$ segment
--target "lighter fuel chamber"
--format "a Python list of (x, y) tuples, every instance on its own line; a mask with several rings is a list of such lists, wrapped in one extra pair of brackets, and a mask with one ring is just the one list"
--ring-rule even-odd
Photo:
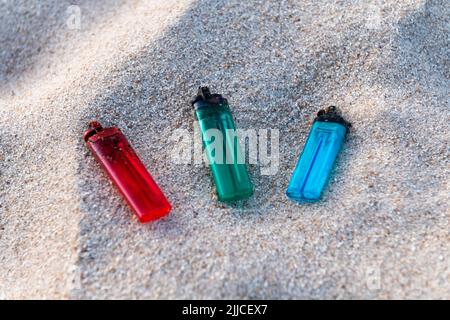
[(227, 202), (235, 201), (249, 198), (253, 193), (253, 186), (250, 180), (245, 159), (242, 155), (237, 136), (234, 122), (229, 108), (228, 101), (219, 94), (211, 94), (207, 87), (201, 87), (196, 98), (192, 103), (195, 110), (195, 116), (200, 129), (203, 145), (206, 154), (216, 187), (217, 194), (220, 201)]
[(342, 146), (350, 124), (341, 117), (337, 112), (335, 107), (331, 106), (324, 110), (319, 111), (312, 127), (301, 155), (292, 176), (286, 192), (287, 197), (292, 200), (299, 202), (313, 202), (319, 200), (329, 178), (333, 165)]
[(84, 133), (83, 138), (91, 151), (135, 213), (142, 224), (151, 221), (164, 217), (170, 212), (171, 206), (164, 195), (134, 151), (121, 131), (117, 127), (103, 128), (98, 122), (94, 121), (89, 124), (89, 129)]

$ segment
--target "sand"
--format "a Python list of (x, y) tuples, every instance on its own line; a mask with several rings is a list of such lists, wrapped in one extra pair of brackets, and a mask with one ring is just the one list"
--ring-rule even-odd
[[(213, 1), (209, 0), (95, 1), (75, 1), (81, 13), (80, 25), (68, 18), (77, 10), (69, 1), (2, 0), (0, 10), (0, 298), (53, 298), (76, 299), (106, 298), (195, 299), (228, 298), (319, 299), (450, 298), (450, 216), (449, 81), (450, 75), (449, 10), (444, 1)], [(209, 170), (203, 166), (174, 164), (170, 157), (173, 146), (170, 137), (175, 129), (193, 130), (193, 113), (189, 103), (199, 85), (207, 85), (229, 99), (238, 128), (269, 129), (280, 130), (280, 167), (274, 176), (262, 176), (257, 164), (249, 167), (256, 190), (253, 199), (234, 206), (218, 204)], [(81, 141), (82, 133), (92, 118), (121, 128), (174, 206), (169, 218), (141, 226)], [(300, 206), (286, 199), (284, 192), (317, 109), (334, 103), (353, 125), (321, 203)]]

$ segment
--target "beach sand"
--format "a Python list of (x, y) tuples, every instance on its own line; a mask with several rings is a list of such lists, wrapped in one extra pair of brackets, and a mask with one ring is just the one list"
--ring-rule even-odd
[[(288, 1), (190, 0), (110, 1), (2, 0), (0, 10), (0, 298), (108, 298), (195, 299), (250, 298), (259, 299), (310, 298), (319, 299), (450, 298), (450, 152), (449, 143), (450, 13), (445, 1)], [(228, 98), (239, 129), (279, 129), (280, 166), (275, 175), (261, 175), (259, 165), (249, 166), (256, 193), (253, 198), (237, 205), (219, 204), (207, 166), (174, 164), (171, 157), (174, 142), (170, 139), (175, 129), (193, 130), (193, 112), (190, 101), (201, 84)], [(92, 119), (121, 128), (174, 207), (168, 218), (141, 226), (88, 151), (80, 137)], [(322, 201), (300, 206), (283, 196), (316, 111), (334, 104), (353, 125)]]

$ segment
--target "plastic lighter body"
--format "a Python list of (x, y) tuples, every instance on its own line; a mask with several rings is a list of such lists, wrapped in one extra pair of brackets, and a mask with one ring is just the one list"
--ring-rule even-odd
[(319, 200), (329, 178), (333, 165), (342, 146), (350, 124), (337, 114), (335, 107), (330, 107), (325, 110), (319, 111), (312, 127), (301, 155), (292, 176), (286, 192), (287, 197), (292, 200), (299, 202), (313, 202)]
[(171, 206), (162, 192), (136, 154), (121, 131), (117, 127), (103, 128), (97, 121), (90, 122), (89, 129), (84, 133), (83, 138), (86, 142), (88, 147), (124, 197), (136, 214), (141, 223), (152, 221), (165, 216), (170, 212)]
[[(203, 143), (215, 184), (219, 201), (227, 202), (240, 200), (248, 198), (253, 194), (253, 186), (250, 179), (245, 161), (242, 161), (243, 157), (241, 151), (235, 131), (235, 127), (227, 100), (218, 94), (211, 94), (207, 87), (201, 87), (196, 98), (192, 103), (195, 109), (195, 116), (200, 129)], [(218, 138), (219, 133), (222, 140), (220, 151), (212, 145), (217, 146), (214, 140)], [(222, 151), (222, 155), (217, 153)]]

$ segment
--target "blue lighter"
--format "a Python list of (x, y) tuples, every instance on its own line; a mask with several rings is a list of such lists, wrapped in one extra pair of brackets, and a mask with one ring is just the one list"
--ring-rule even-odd
[(335, 106), (331, 106), (318, 112), (303, 150), (292, 176), (286, 192), (287, 197), (292, 200), (299, 202), (313, 202), (319, 200), (329, 177), (336, 158), (341, 148), (350, 124), (341, 117), (337, 112)]

